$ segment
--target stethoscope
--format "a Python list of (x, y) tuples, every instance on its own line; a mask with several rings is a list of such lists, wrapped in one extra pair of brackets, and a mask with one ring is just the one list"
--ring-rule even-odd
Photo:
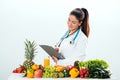
[[(69, 36), (69, 31), (70, 30), (66, 31), (67, 32), (63, 35), (55, 46), (57, 47), (61, 47), (60, 46), (63, 40)], [(80, 31), (80, 28), (79, 28), (76, 33), (74, 37), (73, 37), (71, 41), (70, 39), (70, 44), (74, 44), (75, 41)]]

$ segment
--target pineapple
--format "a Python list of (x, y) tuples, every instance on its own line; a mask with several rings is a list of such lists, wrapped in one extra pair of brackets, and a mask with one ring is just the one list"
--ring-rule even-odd
[(26, 60), (24, 61), (23, 65), (25, 68), (26, 69), (30, 69), (31, 67), (34, 63), (32, 60), (33, 60), (35, 51), (36, 49), (35, 50), (36, 46), (34, 40), (33, 42), (26, 40), (25, 45), (25, 56)]

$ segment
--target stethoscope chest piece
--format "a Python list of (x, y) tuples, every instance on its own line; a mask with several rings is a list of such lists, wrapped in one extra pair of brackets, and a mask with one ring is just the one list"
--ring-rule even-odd
[(72, 40), (71, 39), (70, 44), (74, 44), (74, 41)]

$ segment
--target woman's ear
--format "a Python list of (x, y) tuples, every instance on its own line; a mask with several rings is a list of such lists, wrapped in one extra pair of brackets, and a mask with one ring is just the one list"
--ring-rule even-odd
[(80, 21), (79, 26), (81, 26), (82, 22), (83, 21)]

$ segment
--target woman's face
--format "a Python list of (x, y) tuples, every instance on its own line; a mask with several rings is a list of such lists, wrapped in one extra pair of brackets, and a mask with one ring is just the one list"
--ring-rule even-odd
[(77, 30), (80, 25), (80, 23), (74, 15), (69, 15), (67, 23), (68, 25), (68, 29), (71, 31)]

